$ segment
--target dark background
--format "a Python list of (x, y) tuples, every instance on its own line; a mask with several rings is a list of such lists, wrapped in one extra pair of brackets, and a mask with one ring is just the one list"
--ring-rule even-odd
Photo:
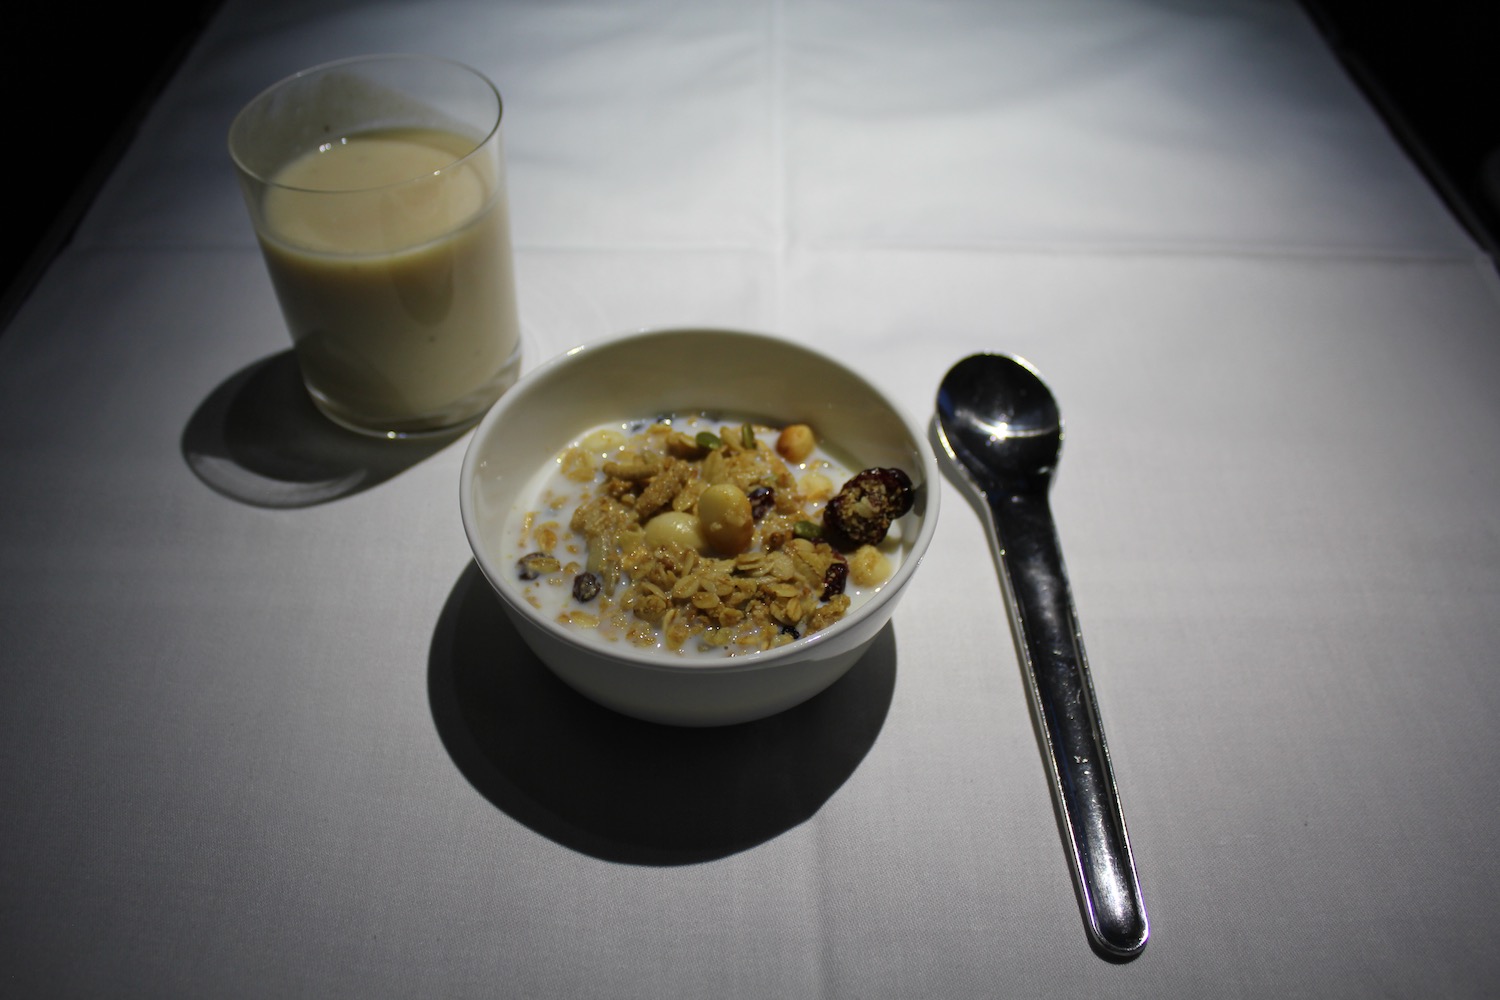
[(12, 126), (8, 133), (13, 144), (20, 137), (38, 137), (37, 148), (46, 149), (47, 160), (16, 180), (27, 196), (16, 205), (0, 240), (0, 324), (7, 324), (52, 257), (64, 246), (95, 193), (133, 137), (138, 124), (223, 0), (159, 0), (148, 7), (124, 4), (82, 7), (66, 4), (17, 4), (6, 15), (9, 57), (0, 63)]
[[(65, 244), (101, 182), (129, 142), (140, 119), (219, 6), (222, 0), (161, 0), (151, 8), (151, 28), (142, 28), (140, 12), (94, 8), (85, 15), (65, 7), (16, 14), (11, 46), (18, 52), (2, 69), (18, 123), (11, 136), (43, 136), (50, 162), (25, 181), (29, 197), (18, 208), (0, 243), (0, 324), (6, 323), (57, 251)], [(1500, 249), (1500, 52), (1500, 34), (1491, 29), (1483, 0), (1301, 0), (1334, 52), (1459, 220), (1495, 260)], [(80, 34), (74, 19), (84, 15), (102, 43), (90, 51), (65, 50), (57, 39)], [(88, 75), (64, 98), (65, 126), (60, 126), (55, 104), (33, 99), (38, 92), (68, 94), (60, 79), (76, 67)]]
[(1332, 50), (1455, 215), (1495, 261), (1500, 250), (1500, 39), (1494, 4), (1480, 0), (1301, 0)]

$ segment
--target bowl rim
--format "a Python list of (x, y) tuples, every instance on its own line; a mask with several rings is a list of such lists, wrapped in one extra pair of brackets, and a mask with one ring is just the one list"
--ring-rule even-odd
[[(717, 326), (644, 327), (583, 342), (543, 360), (508, 389), (477, 424), (469, 440), (460, 471), (460, 513), (474, 561), (502, 602), (550, 637), (587, 656), (620, 661), (634, 668), (670, 674), (719, 675), (772, 669), (786, 661), (804, 658), (807, 652), (836, 640), (898, 597), (922, 563), (936, 530), (941, 477), (936, 455), (921, 428), (890, 396), (858, 371), (800, 341), (768, 333)], [(502, 569), (487, 556), (472, 499), (483, 444), (506, 415), (563, 368), (584, 355), (665, 336), (701, 335), (763, 341), (797, 348), (838, 369), (859, 384), (899, 419), (920, 459), (925, 508), (918, 531), (896, 572), (857, 611), (820, 631), (780, 647), (711, 659), (706, 657), (677, 663), (665, 659), (662, 651), (621, 644), (617, 648), (586, 639), (537, 612), (498, 578)]]

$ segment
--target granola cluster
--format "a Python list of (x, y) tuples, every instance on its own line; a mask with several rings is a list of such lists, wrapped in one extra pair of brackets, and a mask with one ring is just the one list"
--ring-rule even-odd
[[(871, 542), (850, 546), (846, 532), (825, 536), (819, 517), (837, 493), (833, 484), (849, 475), (815, 451), (812, 430), (804, 425), (776, 428), (760, 424), (712, 425), (694, 418), (663, 418), (629, 434), (606, 428), (591, 432), (559, 457), (562, 480), (577, 487), (576, 495), (556, 490), (525, 520), (523, 546), (537, 548), (517, 560), (518, 577), (572, 590), (558, 617), (573, 626), (602, 629), (637, 645), (747, 652), (774, 648), (830, 626), (850, 610), (847, 585), (874, 587), (891, 573), (890, 559)], [(567, 516), (567, 530), (547, 513)]]
[[(828, 545), (795, 538), (776, 551), (744, 553), (732, 559), (706, 557), (677, 545), (635, 548), (623, 562), (630, 579), (618, 598), (616, 624), (633, 644), (655, 645), (659, 634), (669, 649), (680, 649), (695, 637), (706, 647), (744, 650), (771, 649), (836, 622), (849, 609), (850, 598), (841, 592), (824, 598), (824, 579), (836, 556)], [(572, 611), (567, 618), (575, 624), (598, 624), (598, 620), (588, 611)]]

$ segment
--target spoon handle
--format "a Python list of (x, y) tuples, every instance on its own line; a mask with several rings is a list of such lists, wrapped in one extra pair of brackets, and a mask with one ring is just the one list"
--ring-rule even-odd
[(1149, 933), (1148, 922), (1053, 517), (1045, 491), (988, 497), (1001, 565), (1001, 575), (1034, 710), (1039, 717), (1053, 793), (1059, 807), (1075, 883), (1089, 934), (1095, 945), (1110, 957), (1130, 957), (1144, 949)]

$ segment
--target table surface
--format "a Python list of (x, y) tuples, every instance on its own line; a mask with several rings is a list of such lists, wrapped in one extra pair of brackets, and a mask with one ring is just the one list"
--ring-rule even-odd
[[(1493, 268), (1444, 209), (1293, 3), (1154, 0), (468, 3), (232, 2), (221, 11), (155, 107), (76, 236), (0, 339), (0, 939), (10, 995), (184, 997), (1253, 997), (1482, 996), (1497, 982), (1500, 668), (1500, 303)], [(616, 717), (563, 689), (520, 644), (472, 565), (459, 520), (456, 485), (467, 436), (417, 446), (352, 440), (311, 414), (223, 146), (229, 119), (259, 89), (295, 69), (348, 54), (433, 51), (478, 66), (501, 87), (527, 368), (570, 346), (649, 326), (713, 325), (769, 331), (840, 355), (922, 420), (948, 365), (974, 351), (1018, 352), (1041, 368), (1062, 403), (1070, 437), (1053, 497), (1152, 924), (1151, 944), (1130, 963), (1104, 961), (1085, 941), (981, 517), (950, 481), (934, 545), (887, 632), (844, 680), (814, 701), (764, 722), (705, 732), (656, 727)]]

